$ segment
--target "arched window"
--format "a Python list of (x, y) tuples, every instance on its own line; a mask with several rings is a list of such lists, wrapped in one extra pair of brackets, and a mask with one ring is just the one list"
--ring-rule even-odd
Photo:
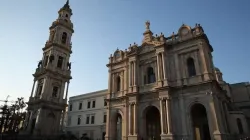
[(67, 17), (68, 17), (68, 14), (64, 15)]
[(156, 82), (155, 81), (155, 76), (154, 69), (152, 67), (148, 67), (147, 70), (147, 82), (148, 84)]
[(243, 134), (244, 133), (242, 123), (240, 119), (238, 117), (237, 120), (237, 124), (239, 132), (239, 134)]
[(116, 85), (117, 83), (116, 88), (117, 89), (115, 90), (120, 91), (121, 82), (120, 77), (119, 75), (116, 79)]
[(189, 58), (188, 57), (187, 62), (188, 73), (190, 77), (197, 75), (196, 74), (195, 66), (193, 58)]
[(65, 32), (63, 32), (62, 37), (61, 43), (62, 42), (64, 44), (66, 44), (67, 37), (67, 33)]

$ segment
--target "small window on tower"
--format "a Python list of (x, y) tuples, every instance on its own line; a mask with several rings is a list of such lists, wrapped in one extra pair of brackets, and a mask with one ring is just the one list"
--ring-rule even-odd
[(59, 56), (58, 59), (57, 67), (60, 68), (62, 68), (63, 61), (63, 57)]
[(67, 37), (67, 33), (65, 32), (63, 32), (62, 37), (61, 43), (62, 42), (64, 44), (66, 44)]
[(57, 97), (58, 91), (59, 88), (57, 87), (53, 87), (52, 97)]
[(68, 17), (68, 14), (64, 15), (67, 17)]

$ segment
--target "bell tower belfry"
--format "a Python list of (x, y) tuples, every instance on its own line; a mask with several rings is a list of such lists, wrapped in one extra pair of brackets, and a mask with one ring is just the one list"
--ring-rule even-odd
[(57, 134), (60, 130), (62, 126), (64, 118), (65, 110), (67, 106), (67, 101), (69, 84), (71, 79), (71, 64), (69, 60), (71, 55), (72, 51), (71, 37), (74, 32), (73, 25), (71, 21), (72, 11), (69, 5), (69, 0), (65, 4), (58, 12), (59, 16), (52, 24), (49, 29), (50, 33), (49, 38), (45, 45), (43, 49), (43, 55), (42, 60), (39, 61), (37, 68), (34, 74), (34, 82), (31, 93), (30, 98), (28, 102), (28, 118), (25, 127), (26, 132), (30, 134), (39, 135), (53, 135)]

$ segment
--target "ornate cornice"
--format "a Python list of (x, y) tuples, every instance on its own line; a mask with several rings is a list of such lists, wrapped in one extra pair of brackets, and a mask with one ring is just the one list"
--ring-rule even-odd
[(53, 46), (57, 46), (62, 49), (67, 51), (71, 54), (72, 53), (71, 46), (69, 47), (67, 47), (64, 45), (59, 44), (59, 43), (47, 41), (44, 48), (42, 50), (44, 51), (49, 48)]

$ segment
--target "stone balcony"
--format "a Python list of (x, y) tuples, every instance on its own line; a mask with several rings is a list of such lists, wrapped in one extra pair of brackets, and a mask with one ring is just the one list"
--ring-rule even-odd
[(156, 82), (154, 83), (147, 84), (140, 86), (140, 90), (138, 91), (141, 93), (155, 90), (156, 86), (157, 88), (157, 83)]
[(39, 102), (44, 101), (53, 103), (66, 104), (67, 104), (67, 99), (54, 98), (50, 97), (49, 99), (45, 99), (40, 96), (41, 97), (37, 96), (35, 97), (30, 97), (29, 99), (29, 103)]
[(41, 67), (37, 68), (34, 74), (34, 76), (37, 76), (42, 74), (46, 72), (47, 71), (49, 71), (57, 73), (61, 75), (62, 75), (66, 76), (71, 77), (71, 71), (69, 70), (64, 70), (60, 68), (55, 67), (54, 68), (52, 64), (48, 64), (47, 66), (43, 67)]

